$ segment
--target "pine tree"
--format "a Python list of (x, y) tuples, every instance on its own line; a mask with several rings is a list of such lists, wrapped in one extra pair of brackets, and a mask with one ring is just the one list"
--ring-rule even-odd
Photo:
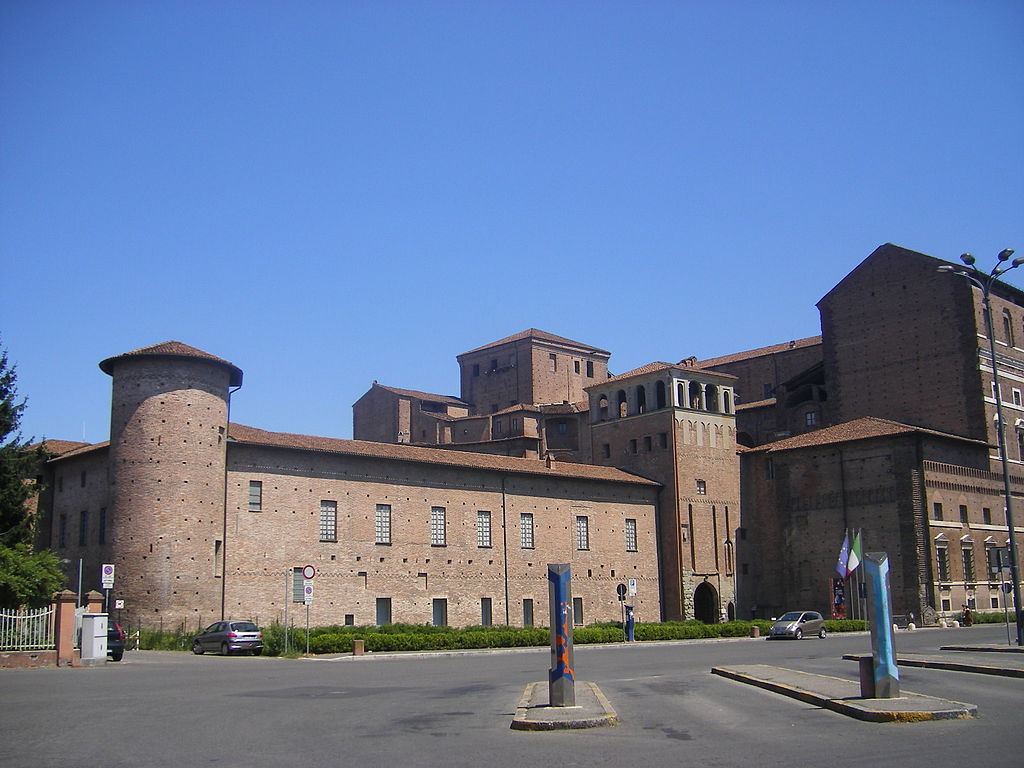
[(21, 605), (45, 605), (55, 591), (63, 587), (65, 578), (56, 555), (48, 550), (34, 551), (33, 542), (37, 521), (32, 502), (40, 489), (36, 481), (48, 456), (43, 445), (31, 446), (20, 437), (20, 421), (27, 402), (17, 400), (16, 369), (8, 363), (7, 350), (0, 348), (0, 607), (17, 607)]

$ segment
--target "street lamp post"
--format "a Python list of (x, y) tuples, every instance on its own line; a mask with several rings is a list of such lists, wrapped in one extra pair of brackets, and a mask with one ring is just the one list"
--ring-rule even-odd
[(987, 275), (975, 266), (975, 258), (967, 252), (960, 257), (965, 266), (945, 265), (939, 267), (937, 271), (955, 274), (968, 280), (982, 292), (986, 327), (989, 343), (994, 386), (998, 442), (1001, 460), (1004, 490), (1005, 515), (1008, 531), (1010, 566), (1015, 615), (1017, 646), (1024, 646), (1024, 611), (1022, 611), (1015, 529), (1013, 519), (1009, 467), (1005, 437), (1005, 424), (1002, 412), (990, 294), (995, 281), (1005, 273), (1024, 264), (1024, 257), (1018, 257), (1007, 264), (1014, 251), (1010, 249), (1005, 249), (998, 254), (996, 266)]

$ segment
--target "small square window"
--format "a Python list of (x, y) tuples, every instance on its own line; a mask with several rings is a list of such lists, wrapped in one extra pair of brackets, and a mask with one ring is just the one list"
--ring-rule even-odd
[(696, 493), (699, 495), (706, 495), (707, 492), (706, 483), (704, 480), (698, 479), (696, 482)]
[(605, 442), (602, 446), (602, 457), (606, 459), (610, 457), (610, 444)]

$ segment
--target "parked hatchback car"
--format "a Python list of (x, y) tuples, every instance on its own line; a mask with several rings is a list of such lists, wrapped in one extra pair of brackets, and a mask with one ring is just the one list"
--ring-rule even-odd
[(826, 636), (823, 616), (819, 613), (811, 611), (792, 611), (785, 614), (774, 621), (770, 629), (769, 639), (776, 638), (790, 638), (799, 640), (806, 636), (816, 635), (823, 640)]
[(122, 660), (125, 648), (125, 634), (117, 622), (108, 617), (107, 628), (107, 655), (111, 657), (112, 661), (118, 661)]
[(192, 650), (194, 654), (202, 654), (206, 651), (217, 651), (223, 655), (227, 655), (232, 652), (248, 652), (255, 656), (263, 652), (263, 644), (262, 633), (256, 625), (250, 621), (229, 620), (216, 622), (208, 627), (193, 639)]

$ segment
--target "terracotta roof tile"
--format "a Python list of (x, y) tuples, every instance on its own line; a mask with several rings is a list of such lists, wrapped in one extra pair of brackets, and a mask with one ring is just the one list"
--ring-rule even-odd
[(673, 364), (662, 362), (653, 362), (619, 375), (613, 376), (604, 382), (586, 387), (587, 391), (605, 386), (609, 383), (613, 383), (667, 370), (677, 370), (681, 372), (690, 371), (696, 371), (716, 377), (727, 379), (736, 379), (737, 377), (729, 374), (712, 370), (704, 370), (697, 366), (689, 365), (684, 360), (679, 363)]
[(821, 335), (769, 346), (704, 360), (698, 362), (698, 368), (711, 368), (736, 362), (807, 347), (811, 347), (822, 343)]
[(123, 359), (150, 356), (191, 358), (202, 359), (218, 363), (228, 368), (231, 373), (230, 386), (240, 386), (242, 382), (242, 370), (230, 362), (199, 349), (178, 341), (168, 341), (162, 343), (138, 349), (108, 358), (99, 363), (100, 370), (112, 376), (114, 362)]
[(398, 444), (382, 443), (273, 432), (233, 423), (229, 427), (229, 439), (239, 443), (385, 459), (507, 472), (610, 482), (621, 482), (656, 487), (658, 483), (611, 467), (553, 462), (549, 468), (544, 461)]
[(566, 338), (532, 328), (467, 351), (458, 356), (459, 357), (517, 341), (529, 338), (577, 347), (582, 350), (605, 355), (611, 355), (607, 351)]
[(874, 417), (865, 417), (851, 421), (806, 433), (752, 448), (751, 451), (766, 452), (789, 450), (884, 437), (916, 433), (967, 442), (982, 446), (988, 444), (984, 441)]
[(469, 407), (469, 404), (457, 397), (424, 392), (409, 389), (405, 389), (383, 385), (375, 383), (373, 386), (401, 396), (405, 396), (425, 400)]

